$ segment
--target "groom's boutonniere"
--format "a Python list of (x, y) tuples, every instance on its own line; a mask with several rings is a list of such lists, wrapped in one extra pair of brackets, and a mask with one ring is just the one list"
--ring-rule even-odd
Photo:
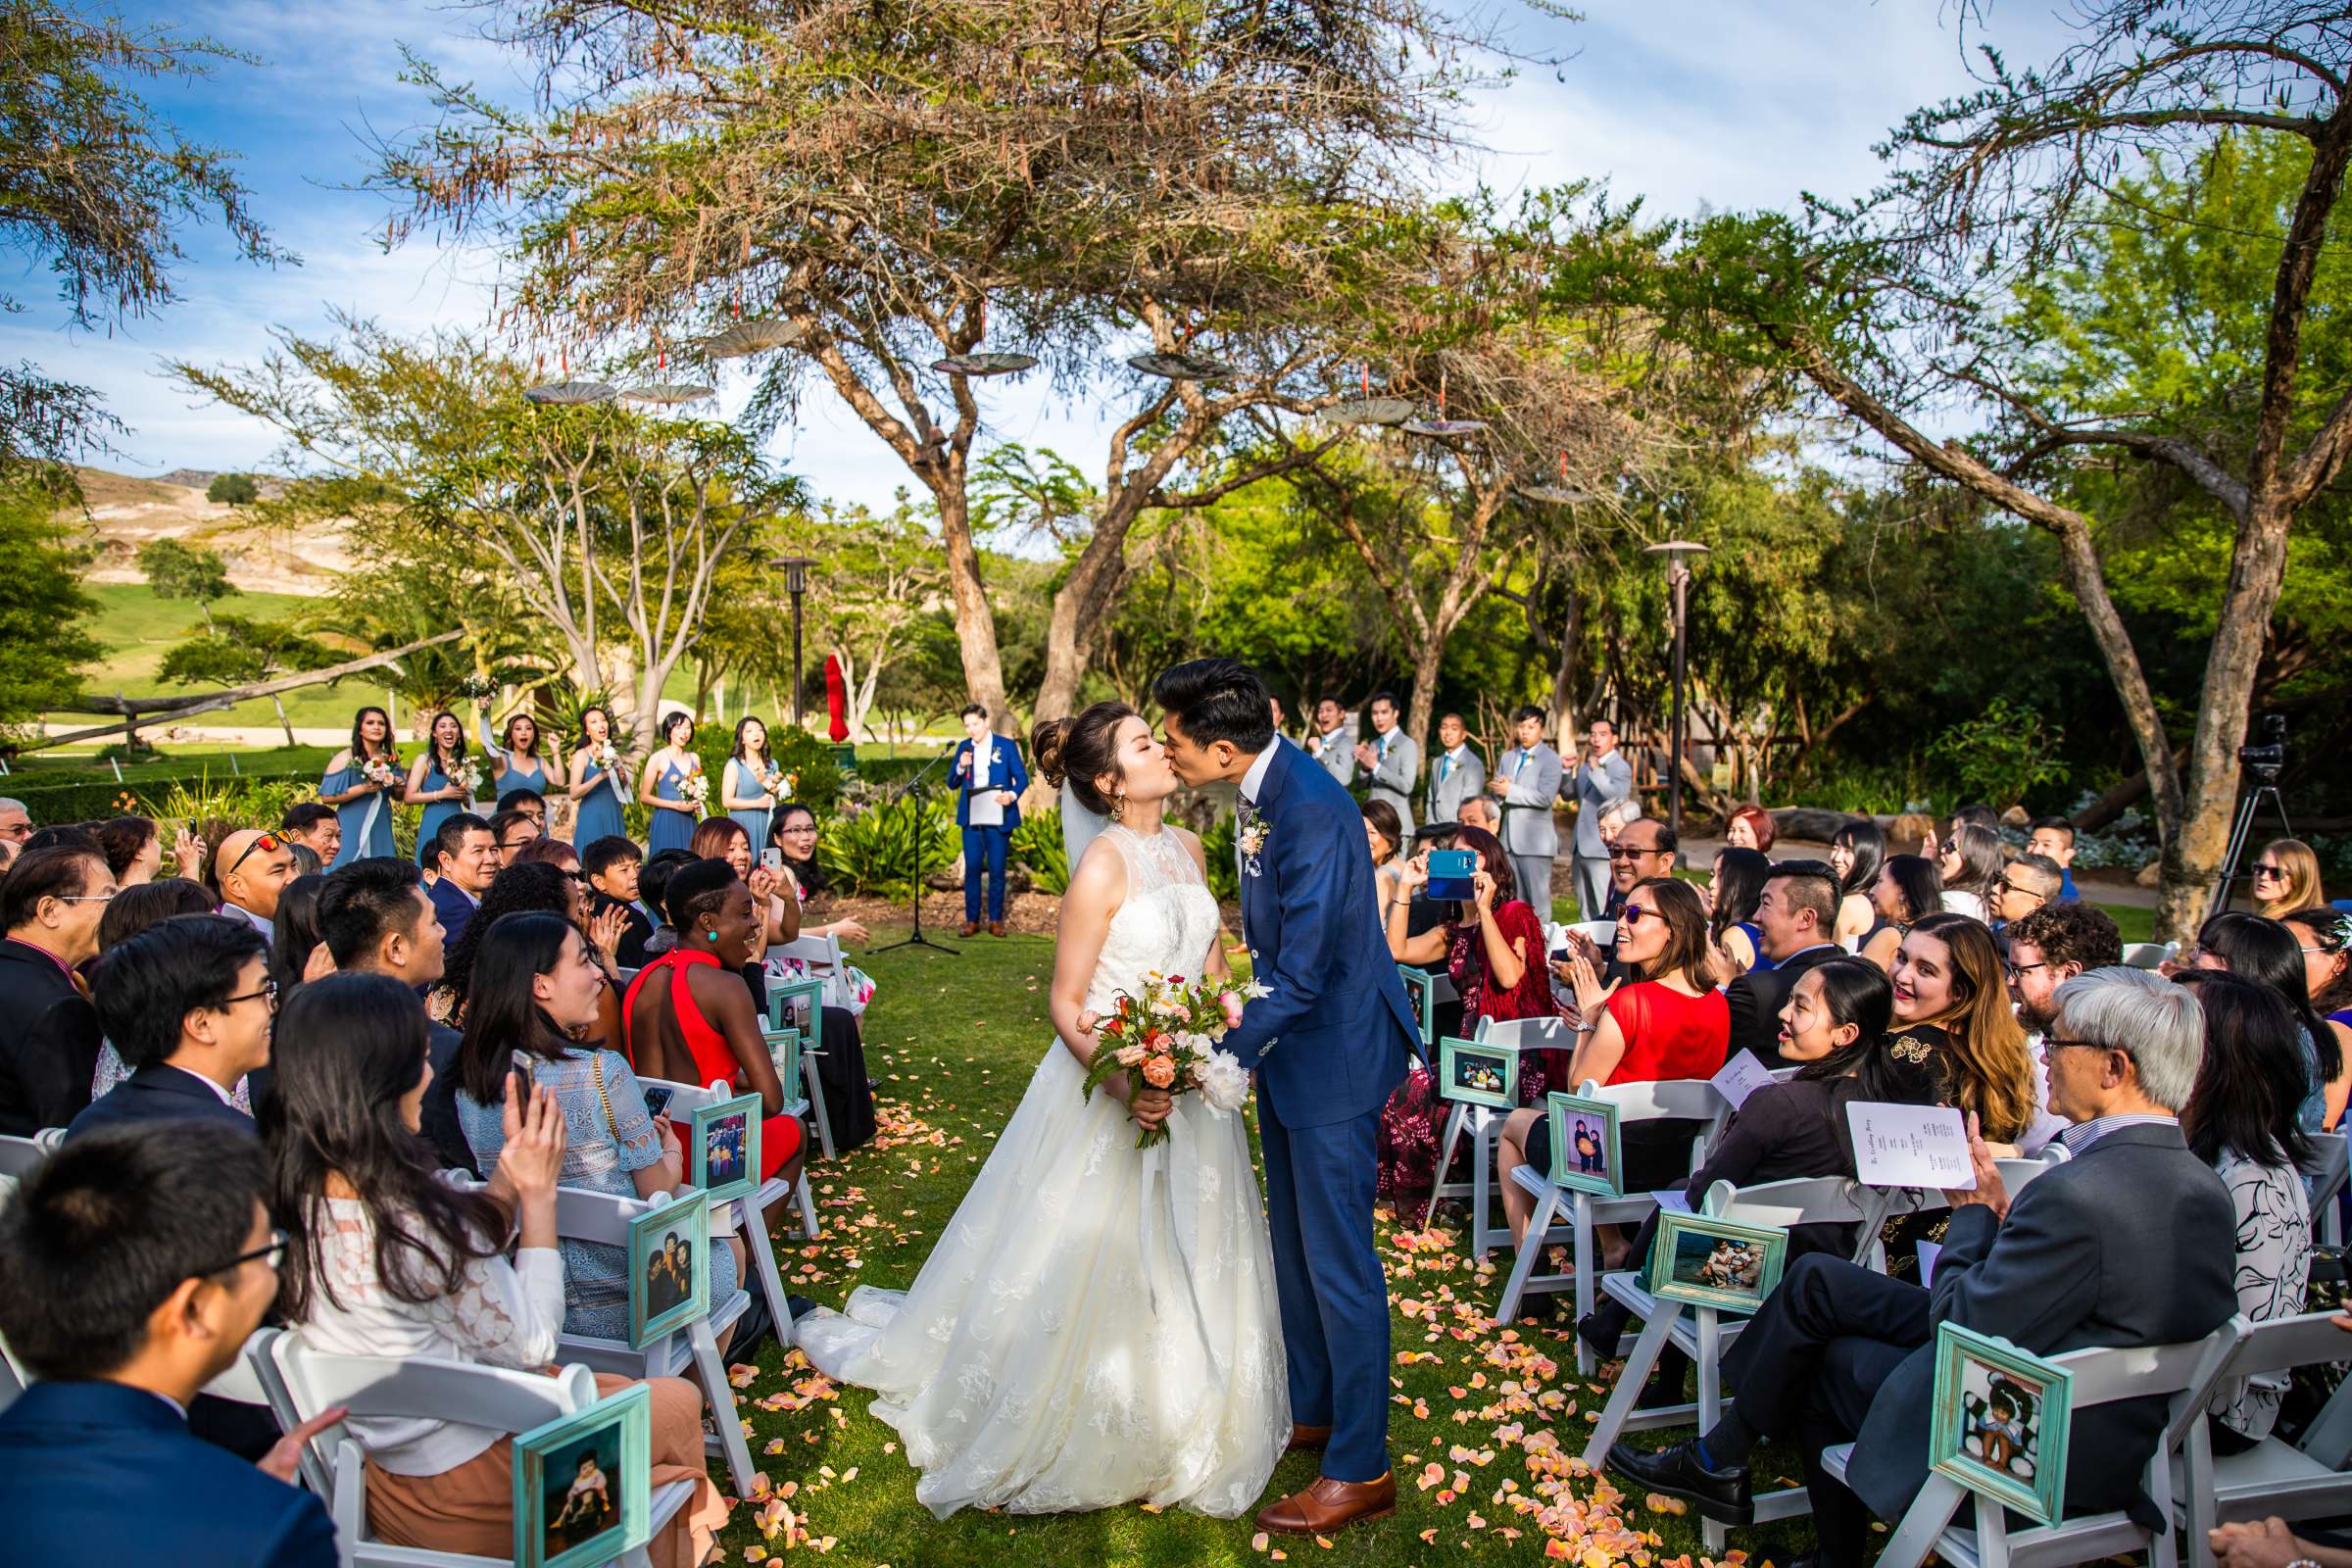
[(1237, 837), (1238, 845), (1244, 855), (1247, 873), (1253, 877), (1263, 874), (1257, 858), (1269, 837), (1269, 826), (1264, 818), (1253, 815), (1239, 826)]

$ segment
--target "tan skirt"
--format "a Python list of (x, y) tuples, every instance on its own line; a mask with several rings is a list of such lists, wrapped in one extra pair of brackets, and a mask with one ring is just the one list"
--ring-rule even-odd
[[(480, 1455), (443, 1474), (427, 1477), (392, 1474), (369, 1459), (365, 1462), (369, 1524), (376, 1537), (386, 1544), (503, 1558), (511, 1556), (514, 1544), (512, 1439), (503, 1438)], [(651, 1488), (685, 1479), (697, 1483), (694, 1496), (648, 1544), (654, 1568), (698, 1568), (710, 1555), (728, 1515), (729, 1502), (708, 1477), (701, 1426), (702, 1391), (682, 1378), (646, 1379), (651, 1395)], [(633, 1380), (600, 1372), (595, 1375), (600, 1397), (627, 1389)]]

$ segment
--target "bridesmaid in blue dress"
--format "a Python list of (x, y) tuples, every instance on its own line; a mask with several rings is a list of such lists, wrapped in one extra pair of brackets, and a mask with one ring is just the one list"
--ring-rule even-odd
[(733, 749), (722, 772), (721, 803), (730, 817), (744, 827), (755, 850), (767, 845), (770, 816), (779, 801), (760, 780), (775, 769), (762, 720), (749, 714), (740, 720), (735, 733)]
[[(520, 710), (509, 717), (502, 742), (493, 740), (488, 729), (489, 699), (478, 701), (477, 722), (479, 737), (487, 755), (499, 768), (490, 785), (493, 800), (518, 789), (527, 789), (545, 798), (549, 795), (551, 764), (541, 759), (542, 736), (533, 716)], [(555, 774), (562, 774), (561, 757), (555, 757), (552, 737), (545, 740)]]
[[(572, 843), (582, 850), (602, 837), (625, 835), (623, 797), (625, 771), (609, 710), (593, 704), (580, 712), (580, 729), (583, 740), (572, 756), (568, 792), (577, 805)], [(609, 763), (599, 760), (609, 744), (613, 745), (613, 760)]]
[(694, 726), (691, 717), (682, 711), (671, 714), (663, 725), (664, 745), (648, 760), (641, 777), (639, 799), (654, 808), (647, 843), (648, 858), (666, 849), (688, 850), (701, 814), (699, 807), (688, 801), (681, 787), (683, 780), (700, 772), (700, 760), (690, 750)]
[[(332, 758), (319, 786), (319, 801), (336, 808), (343, 838), (330, 869), (361, 858), (396, 857), (391, 805), (400, 786), (400, 761), (392, 744), (392, 724), (385, 709), (369, 706), (356, 711), (350, 745)], [(380, 761), (390, 768), (393, 776), (385, 783), (370, 782), (363, 770), (369, 761)]]
[(430, 722), (428, 749), (412, 763), (404, 801), (424, 806), (416, 839), (419, 864), (434, 864), (434, 841), (443, 822), (451, 815), (474, 808), (467, 791), (457, 779), (466, 762), (466, 742), (460, 719), (451, 711), (438, 711)]

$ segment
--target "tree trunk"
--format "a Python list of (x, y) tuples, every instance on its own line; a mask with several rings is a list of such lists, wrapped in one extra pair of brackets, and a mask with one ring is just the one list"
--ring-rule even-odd
[(292, 749), (297, 743), (289, 718), (281, 698), (277, 694), (271, 693), (270, 700), (285, 737), (287, 746)]
[[(1118, 588), (1126, 576), (1123, 556), (1106, 523), (1101, 524), (1071, 569), (1069, 577), (1054, 597), (1050, 614), (1044, 671), (1033, 714), (1040, 721), (1074, 713), (1097, 630), (1113, 609)], [(1116, 536), (1122, 541), (1127, 527), (1118, 526)]]
[(1575, 756), (1577, 749), (1576, 732), (1578, 728), (1574, 683), (1576, 659), (1582, 632), (1582, 603), (1571, 579), (1566, 622), (1559, 646), (1551, 702), (1556, 748), (1565, 757)]
[(961, 482), (951, 483), (930, 480), (941, 522), (955, 620), (969, 698), (988, 710), (997, 732), (1008, 736), (1017, 732), (1005, 692), (1001, 653), (969, 523), (968, 501)]

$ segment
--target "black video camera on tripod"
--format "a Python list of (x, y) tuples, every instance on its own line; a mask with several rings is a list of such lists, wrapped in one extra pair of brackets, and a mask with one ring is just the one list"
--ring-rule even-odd
[(2241, 877), (2239, 869), (2260, 802), (2267, 798), (2279, 821), (2282, 837), (2293, 837), (2277, 784), (2287, 760), (2286, 720), (2283, 714), (2273, 713), (2262, 718), (2259, 744), (2241, 746), (2236, 754), (2241, 763), (2256, 779), (2241, 801), (2210, 911), (2217, 914), (2230, 908), (2232, 890)]

